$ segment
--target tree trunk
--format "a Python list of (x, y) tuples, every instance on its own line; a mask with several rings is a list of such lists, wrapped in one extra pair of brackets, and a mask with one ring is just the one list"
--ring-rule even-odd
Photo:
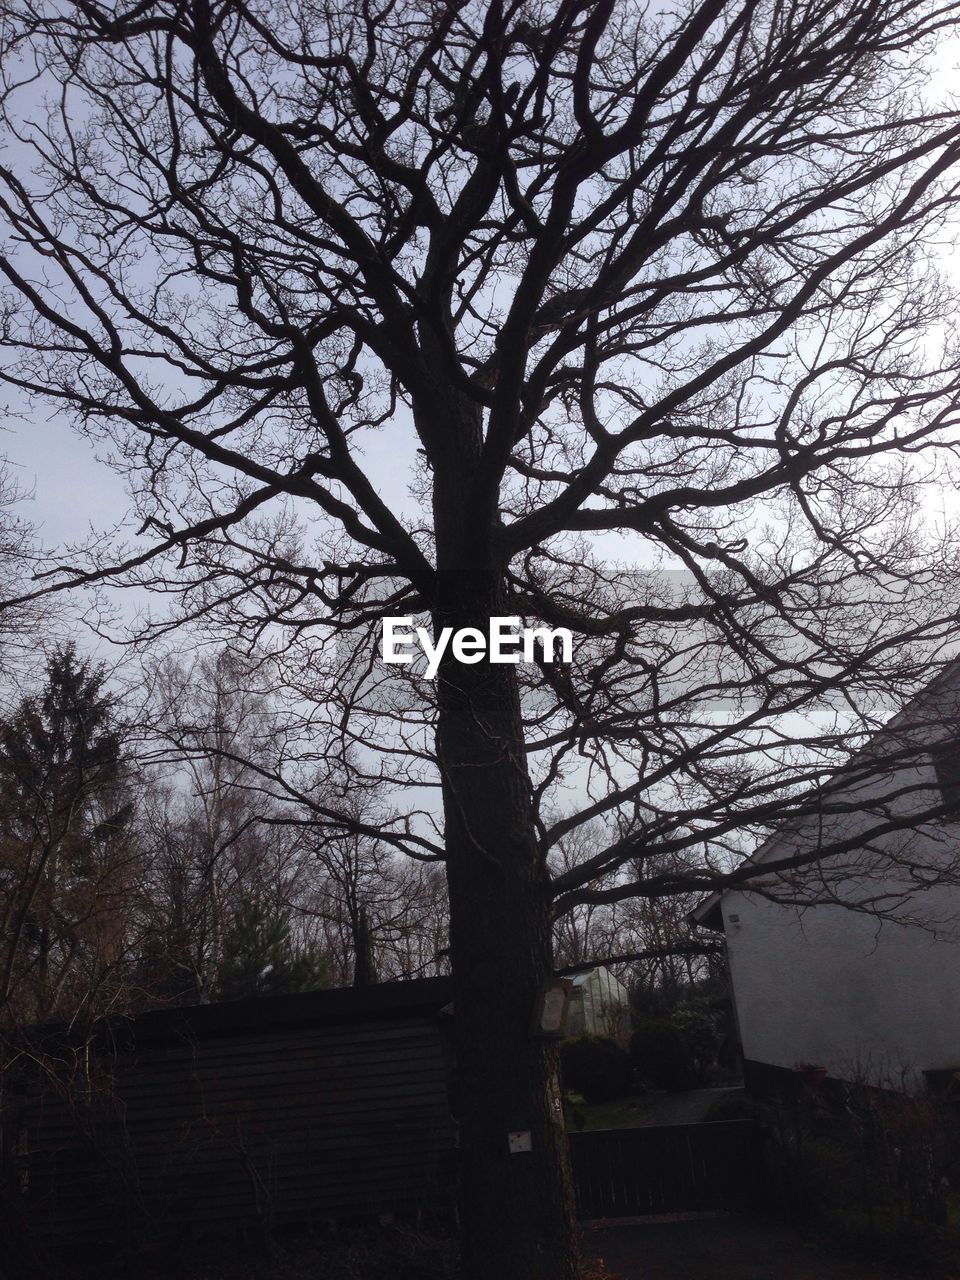
[(351, 911), (351, 931), (353, 942), (354, 960), (353, 987), (362, 987), (375, 984), (378, 980), (373, 951), (373, 940), (368, 913), (366, 907), (360, 907), (358, 911)]
[[(514, 665), (462, 664), (447, 655), (438, 675), (438, 759), (442, 771), (450, 909), (458, 1090), (455, 1105), (460, 1125), (460, 1218), (463, 1277), (475, 1280), (575, 1280), (579, 1273), (576, 1225), (554, 1045), (534, 1037), (533, 1024), (540, 991), (553, 976), (550, 911), (546, 871), (536, 841)], [(503, 612), (497, 574), (446, 574), (434, 625), (477, 626), (486, 632), (490, 615)], [(519, 1144), (523, 1149), (511, 1152), (510, 1134), (522, 1134)]]

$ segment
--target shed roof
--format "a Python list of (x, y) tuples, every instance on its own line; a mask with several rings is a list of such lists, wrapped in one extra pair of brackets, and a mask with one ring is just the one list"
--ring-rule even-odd
[[(423, 1013), (436, 1013), (452, 999), (452, 979), (446, 976), (389, 982), (356, 988), (325, 988), (301, 993), (250, 998), (237, 1001), (161, 1008), (130, 1017), (111, 1017), (98, 1026), (96, 1038), (100, 1043), (127, 1050), (141, 1045), (171, 1043), (188, 1039), (201, 1040), (318, 1024), (333, 1025), (365, 1020), (384, 1020)], [(34, 1037), (51, 1045), (77, 1043), (84, 1038), (83, 1027), (52, 1022), (36, 1030)]]

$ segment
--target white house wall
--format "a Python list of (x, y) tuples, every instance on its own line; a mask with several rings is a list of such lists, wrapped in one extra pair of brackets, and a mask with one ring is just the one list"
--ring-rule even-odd
[[(842, 857), (804, 871), (793, 886), (781, 883), (775, 890), (796, 903), (772, 902), (751, 892), (727, 891), (721, 904), (744, 1058), (789, 1069), (804, 1065), (824, 1067), (833, 1077), (895, 1083), (905, 1074), (917, 1083), (923, 1070), (960, 1067), (960, 887), (956, 864), (960, 848), (960, 824), (936, 822), (877, 838)], [(760, 859), (767, 863), (839, 838), (856, 837), (885, 817), (930, 807), (938, 795), (932, 761), (850, 790), (859, 803), (854, 812), (806, 823), (769, 841)], [(902, 924), (834, 904), (829, 899), (868, 907), (900, 917)], [(941, 874), (950, 882), (918, 892), (914, 866), (928, 883)]]
[(836, 906), (819, 906), (802, 912), (737, 892), (726, 897), (723, 907), (731, 973), (744, 1056), (750, 1060), (790, 1069), (803, 1065), (821, 1066), (837, 1078), (897, 1083), (905, 1071), (914, 1083), (924, 1069), (960, 1067), (960, 944), (939, 939), (915, 926), (881, 922)]

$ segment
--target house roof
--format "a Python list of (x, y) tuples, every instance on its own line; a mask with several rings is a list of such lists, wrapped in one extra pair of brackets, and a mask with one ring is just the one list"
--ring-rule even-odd
[(719, 932), (724, 932), (724, 925), (722, 913), (722, 905), (723, 891), (714, 891), (687, 915), (691, 922), (704, 928)]
[[(960, 656), (946, 662), (941, 671), (898, 712), (871, 734), (863, 745), (834, 772), (833, 781), (840, 780), (857, 762), (870, 755), (884, 739), (908, 722), (908, 717), (927, 699), (949, 686), (960, 676)], [(748, 886), (736, 885), (714, 891), (702, 900), (688, 915), (688, 920), (701, 927), (723, 933), (722, 899), (730, 891), (748, 891)], [(810, 812), (792, 816), (777, 827), (744, 861), (759, 864), (769, 855), (784, 835), (798, 830), (811, 817)], [(820, 788), (807, 793), (822, 796), (824, 791)]]

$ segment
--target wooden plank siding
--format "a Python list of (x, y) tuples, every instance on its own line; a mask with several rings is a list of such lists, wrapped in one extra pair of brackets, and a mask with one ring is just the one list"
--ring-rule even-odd
[(762, 1128), (750, 1120), (578, 1132), (569, 1135), (579, 1217), (589, 1219), (647, 1215), (680, 1211), (753, 1209), (762, 1206)]
[(134, 1236), (214, 1232), (257, 1224), (268, 1227), (439, 1206), (449, 1201), (454, 1138), (448, 1103), (447, 1060), (441, 1036), (439, 1009), (451, 999), (448, 980), (433, 979), (346, 992), (327, 992), (151, 1014), (111, 1030), (112, 1044), (101, 1047), (100, 1061), (113, 1075), (113, 1088), (95, 1090), (81, 1105), (68, 1107), (53, 1089), (35, 1086), (23, 1102), (18, 1162), (26, 1209), (62, 1238), (97, 1237), (121, 1215)]

